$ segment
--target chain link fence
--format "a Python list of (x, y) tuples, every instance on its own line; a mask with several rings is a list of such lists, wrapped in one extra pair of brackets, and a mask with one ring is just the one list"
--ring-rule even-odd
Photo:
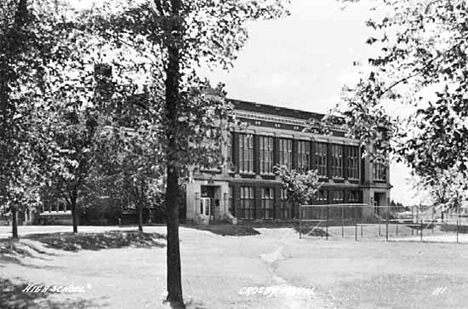
[(301, 205), (299, 217), (299, 238), (320, 236), (326, 239), (353, 239), (357, 241), (379, 239), (389, 241), (407, 241), (468, 243), (468, 221), (466, 216), (460, 215), (442, 218), (436, 216), (432, 208), (424, 212), (416, 211), (406, 212), (402, 215), (392, 212), (391, 206), (382, 206), (363, 204), (328, 204), (324, 205)]

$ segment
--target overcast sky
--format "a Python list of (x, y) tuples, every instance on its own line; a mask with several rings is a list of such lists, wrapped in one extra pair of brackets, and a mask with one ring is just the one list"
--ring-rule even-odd
[[(364, 24), (370, 14), (366, 4), (350, 5), (342, 11), (342, 4), (334, 0), (292, 0), (291, 17), (286, 19), (266, 22), (257, 22), (249, 27), (250, 38), (230, 72), (206, 73), (212, 81), (225, 83), (228, 97), (261, 103), (325, 113), (340, 101), (340, 91), (343, 84), (354, 79), (357, 68), (352, 65), (355, 60), (365, 63), (371, 49), (364, 43), (368, 32)], [(416, 196), (408, 182), (409, 171), (402, 165), (392, 164), (391, 170), (392, 198), (407, 204), (419, 203), (422, 199)]]

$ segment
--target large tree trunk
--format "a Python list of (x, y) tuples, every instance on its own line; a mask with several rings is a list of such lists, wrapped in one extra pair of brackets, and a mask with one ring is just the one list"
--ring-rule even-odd
[(17, 206), (13, 206), (11, 207), (12, 221), (12, 238), (14, 239), (18, 239), (18, 230), (17, 213)]
[(167, 169), (167, 180), (168, 180), (166, 192), (167, 224), (167, 284), (168, 294), (167, 299), (173, 308), (185, 308), (183, 301), (183, 297), (181, 279), (181, 266), (179, 242), (179, 224), (178, 220), (179, 214), (179, 207), (177, 203), (178, 189), (178, 175), (176, 170), (173, 166), (169, 165)]
[(70, 192), (70, 195), (71, 209), (72, 215), (73, 233), (78, 233), (78, 222), (79, 218), (78, 218), (77, 199), (77, 191), (78, 190), (74, 189)]
[(167, 120), (166, 125), (166, 136), (168, 141), (167, 158), (167, 176), (166, 199), (167, 223), (167, 300), (170, 304), (172, 308), (185, 308), (183, 297), (181, 279), (181, 266), (179, 242), (179, 206), (177, 202), (178, 192), (179, 188), (178, 183), (178, 178), (177, 155), (178, 149), (176, 133), (177, 127), (177, 113), (180, 96), (179, 92), (180, 74), (180, 56), (179, 43), (181, 27), (179, 12), (181, 4), (181, 0), (171, 0), (172, 8), (170, 26), (167, 32), (174, 36), (166, 41), (168, 55), (166, 71), (165, 90), (165, 115)]
[(142, 208), (141, 202), (138, 202), (137, 206), (138, 222), (138, 228), (139, 232), (143, 232), (143, 223)]

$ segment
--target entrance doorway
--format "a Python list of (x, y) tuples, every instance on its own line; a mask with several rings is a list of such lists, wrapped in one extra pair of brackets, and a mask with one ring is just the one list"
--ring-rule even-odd
[(384, 213), (382, 207), (383, 206), (385, 206), (385, 197), (386, 197), (385, 193), (376, 193), (378, 192), (374, 193), (374, 213), (379, 216), (380, 216)]
[(211, 221), (215, 220), (215, 215), (216, 211), (215, 206), (219, 206), (219, 199), (216, 199), (215, 196), (218, 187), (214, 186), (201, 186), (201, 207), (200, 211), (203, 211), (203, 215), (207, 217)]

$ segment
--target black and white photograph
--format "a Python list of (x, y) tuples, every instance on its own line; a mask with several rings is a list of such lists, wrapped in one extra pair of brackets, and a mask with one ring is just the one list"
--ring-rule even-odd
[(0, 0), (0, 309), (96, 308), (227, 309), (418, 308), (425, 309), (468, 308), (468, 59), (468, 2), (463, 0)]

